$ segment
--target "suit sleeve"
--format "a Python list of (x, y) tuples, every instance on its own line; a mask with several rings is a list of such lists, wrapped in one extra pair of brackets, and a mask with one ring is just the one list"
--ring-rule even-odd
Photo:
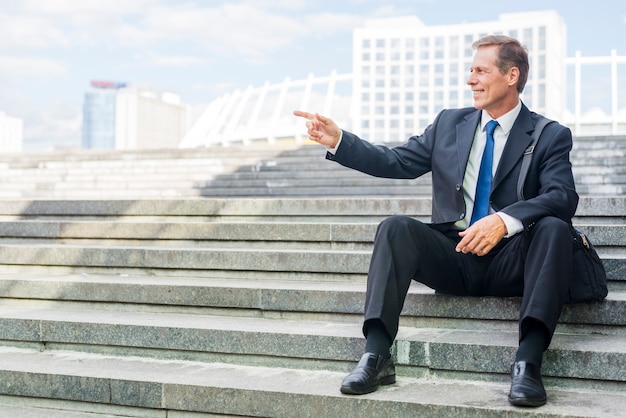
[(341, 142), (335, 153), (327, 153), (326, 158), (337, 162), (345, 166), (376, 177), (402, 179), (414, 179), (432, 170), (431, 160), (435, 144), (435, 128), (443, 112), (441, 112), (432, 124), (426, 128), (422, 135), (411, 137), (402, 145), (391, 148), (384, 145), (377, 145), (361, 139), (356, 135), (346, 131), (342, 132)]

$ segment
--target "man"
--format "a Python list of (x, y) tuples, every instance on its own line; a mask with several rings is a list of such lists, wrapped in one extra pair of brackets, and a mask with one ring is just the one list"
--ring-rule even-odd
[[(416, 178), (428, 172), (432, 173), (433, 196), (432, 223), (427, 224), (408, 217), (393, 216), (380, 223), (376, 234), (368, 277), (363, 330), (366, 340), (365, 352), (356, 367), (342, 382), (341, 392), (345, 394), (364, 394), (395, 381), (395, 370), (389, 348), (397, 335), (400, 314), (411, 281), (416, 280), (442, 293), (456, 295), (523, 297), (519, 319), (519, 345), (512, 371), (512, 382), (508, 398), (511, 404), (521, 406), (541, 406), (547, 399), (540, 372), (543, 354), (549, 345), (567, 295), (572, 269), (572, 244), (569, 226), (578, 202), (569, 157), (572, 144), (571, 130), (557, 123), (548, 124), (537, 144), (524, 188), (525, 200), (518, 200), (517, 183), (523, 155), (539, 118), (521, 102), (520, 97), (528, 77), (529, 65), (526, 49), (515, 39), (504, 36), (487, 36), (474, 43), (475, 54), (467, 83), (473, 92), (474, 108), (443, 110), (422, 135), (410, 137), (404, 145), (392, 148), (374, 145), (342, 130), (330, 118), (295, 110), (294, 115), (306, 118), (309, 138), (327, 147), (327, 158), (346, 166), (374, 176), (392, 178)], [(480, 167), (487, 139), (493, 141), (492, 161)]]

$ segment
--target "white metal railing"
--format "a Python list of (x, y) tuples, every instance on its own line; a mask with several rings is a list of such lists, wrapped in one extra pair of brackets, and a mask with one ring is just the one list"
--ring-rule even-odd
[[(626, 56), (618, 56), (616, 50), (612, 50), (610, 56), (595, 56), (583, 57), (580, 51), (576, 51), (575, 55), (566, 59), (566, 65), (574, 68), (573, 90), (574, 94), (574, 110), (568, 112), (569, 116), (563, 121), (572, 129), (574, 136), (599, 135), (611, 135), (626, 134), (626, 98), (622, 97), (622, 103), (618, 102), (620, 98), (618, 64), (626, 64)], [(583, 114), (582, 107), (584, 99), (582, 93), (582, 85), (583, 66), (610, 65), (610, 113), (606, 115), (597, 110)]]
[[(296, 108), (323, 112), (336, 118), (348, 118), (350, 102), (346, 107), (345, 97), (351, 97), (352, 74), (339, 74), (334, 70), (329, 76), (315, 77), (312, 73), (304, 80), (293, 80), (286, 78), (280, 83), (271, 84), (267, 82), (261, 87), (250, 86), (244, 90), (236, 90), (213, 101), (207, 108), (180, 143), (180, 148), (215, 145), (228, 145), (232, 143), (241, 143), (246, 144), (256, 141), (265, 141), (271, 144), (282, 138), (288, 138), (300, 143), (303, 139), (303, 122), (291, 115)], [(347, 95), (343, 96), (337, 94), (337, 83), (350, 83)], [(315, 93), (315, 88), (321, 86), (325, 91), (321, 93)], [(269, 111), (265, 118), (262, 113)]]
[[(258, 141), (273, 143), (280, 139), (288, 139), (301, 143), (304, 139), (303, 122), (292, 116), (292, 110), (299, 109), (316, 111), (328, 115), (347, 129), (360, 123), (351, 119), (352, 110), (361, 106), (361, 98), (352, 94), (353, 74), (338, 74), (334, 71), (328, 76), (317, 77), (311, 74), (305, 79), (299, 80), (284, 79), (281, 83), (271, 84), (267, 82), (261, 87), (250, 86), (244, 90), (237, 90), (216, 99), (210, 104), (180, 144), (181, 148), (239, 143), (246, 144)], [(578, 50), (573, 57), (565, 58), (565, 66), (574, 70), (573, 80), (568, 80), (568, 84), (574, 95), (573, 100), (574, 110), (564, 109), (562, 122), (571, 128), (575, 136), (606, 135), (626, 135), (626, 94), (620, 97), (619, 80), (620, 73), (618, 65), (626, 64), (626, 56), (618, 56), (616, 51), (612, 50), (609, 56), (583, 57)], [(583, 112), (583, 66), (609, 65), (610, 69), (610, 115), (596, 108)], [(337, 94), (340, 82), (348, 86), (344, 94)], [(323, 91), (314, 91), (321, 86)]]

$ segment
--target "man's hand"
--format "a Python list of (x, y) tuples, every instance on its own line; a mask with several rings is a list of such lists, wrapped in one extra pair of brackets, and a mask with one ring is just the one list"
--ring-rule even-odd
[(463, 237), (456, 247), (456, 252), (461, 252), (465, 254), (472, 253), (479, 256), (483, 256), (489, 253), (503, 238), (507, 234), (507, 229), (503, 220), (496, 213), (485, 217), (477, 221), (465, 230), (459, 233), (459, 237)]
[(341, 135), (341, 130), (332, 120), (316, 113), (314, 114), (297, 110), (292, 113), (296, 116), (307, 119), (306, 125), (308, 130), (309, 139), (313, 141), (332, 148), (335, 148)]

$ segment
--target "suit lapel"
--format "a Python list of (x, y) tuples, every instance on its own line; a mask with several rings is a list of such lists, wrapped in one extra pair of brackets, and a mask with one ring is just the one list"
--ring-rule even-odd
[(456, 126), (456, 141), (460, 173), (459, 174), (462, 184), (469, 157), (469, 156), (477, 127), (480, 121), (481, 111), (477, 110), (467, 116), (466, 116), (464, 121), (460, 123)]
[(530, 132), (531, 134), (534, 128), (534, 125), (531, 118), (531, 113), (524, 104), (511, 130), (501, 158), (494, 177), (492, 187), (492, 192), (510, 172), (513, 168), (521, 159), (526, 149), (530, 144), (531, 140)]

